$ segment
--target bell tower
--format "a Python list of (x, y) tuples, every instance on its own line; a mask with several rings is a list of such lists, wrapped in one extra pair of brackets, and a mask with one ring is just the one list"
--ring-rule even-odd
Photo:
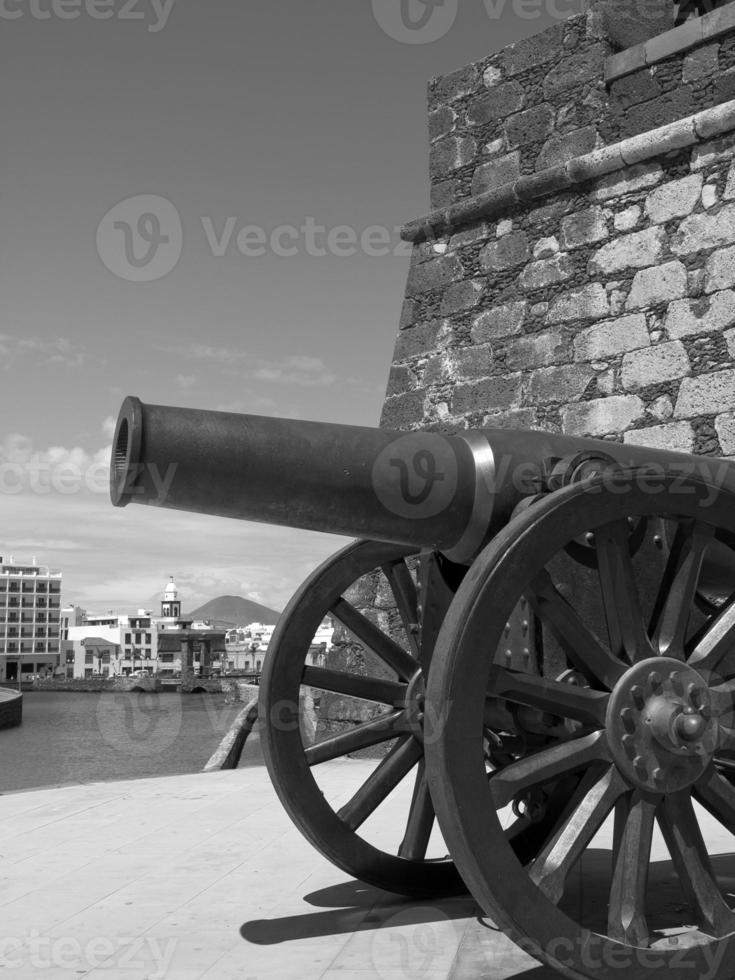
[(179, 619), (181, 614), (181, 603), (178, 597), (178, 591), (172, 575), (163, 593), (161, 608), (162, 617), (167, 618)]

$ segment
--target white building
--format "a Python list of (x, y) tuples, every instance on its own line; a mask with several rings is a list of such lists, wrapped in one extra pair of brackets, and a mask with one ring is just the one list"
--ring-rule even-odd
[(224, 634), (203, 623), (195, 624), (181, 619), (181, 604), (177, 588), (172, 577), (162, 595), (160, 616), (153, 616), (150, 611), (141, 609), (134, 615), (119, 615), (111, 613), (101, 615), (87, 614), (82, 623), (66, 628), (67, 673), (75, 678), (129, 675), (139, 671), (166, 676), (177, 676), (182, 670), (182, 651), (189, 647), (194, 672), (220, 668), (224, 643)]
[(12, 556), (6, 562), (0, 557), (0, 681), (14, 682), (19, 679), (51, 674), (59, 667), (60, 640), (59, 635), (62, 573), (37, 564), (34, 559), (31, 564), (16, 563)]

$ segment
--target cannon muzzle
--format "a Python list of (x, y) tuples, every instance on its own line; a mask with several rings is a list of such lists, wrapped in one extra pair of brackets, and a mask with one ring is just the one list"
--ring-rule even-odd
[(468, 562), (507, 521), (521, 499), (548, 488), (550, 475), (575, 465), (588, 467), (612, 462), (622, 467), (676, 467), (722, 486), (735, 487), (735, 466), (722, 460), (535, 431), (488, 429), (446, 435), (430, 431), (398, 432), (372, 428), (149, 405), (129, 396), (122, 406), (115, 433), (111, 466), (111, 499), (119, 507), (132, 502), (434, 549), (459, 562)]

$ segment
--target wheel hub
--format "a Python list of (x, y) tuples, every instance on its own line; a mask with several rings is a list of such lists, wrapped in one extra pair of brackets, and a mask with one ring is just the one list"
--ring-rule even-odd
[(655, 657), (632, 666), (618, 682), (610, 698), (607, 714), (607, 726), (610, 749), (614, 760), (624, 777), (636, 787), (655, 793), (670, 793), (686, 788), (699, 779), (711, 762), (717, 742), (718, 728), (713, 713), (708, 685), (698, 672), (674, 658)]

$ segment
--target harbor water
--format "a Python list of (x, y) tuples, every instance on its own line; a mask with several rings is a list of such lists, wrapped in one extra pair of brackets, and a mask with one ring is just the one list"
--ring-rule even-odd
[[(24, 693), (23, 724), (18, 728), (0, 731), (0, 793), (48, 786), (169, 775), (201, 771), (244, 705), (228, 702), (223, 694), (197, 694), (120, 692), (98, 693), (37, 692)], [(257, 731), (246, 742), (241, 765), (259, 765), (263, 763)]]

